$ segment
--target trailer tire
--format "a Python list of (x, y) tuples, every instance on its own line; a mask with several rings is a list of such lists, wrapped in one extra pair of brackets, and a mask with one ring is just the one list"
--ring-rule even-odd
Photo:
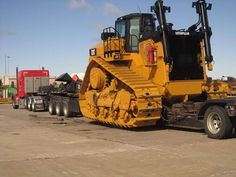
[(204, 128), (209, 138), (217, 139), (221, 139), (228, 138), (231, 136), (233, 128), (232, 123), (225, 110), (225, 109), (219, 106), (210, 106), (206, 111), (204, 115)]
[(235, 138), (236, 136), (236, 118), (235, 117), (231, 119), (231, 121), (233, 125), (232, 133), (232, 137)]
[(236, 138), (236, 128), (233, 128), (232, 133), (232, 137), (235, 138)]
[(65, 103), (63, 106), (63, 113), (65, 117), (72, 117), (72, 112), (70, 110), (68, 103)]
[(56, 103), (56, 115), (58, 116), (62, 116), (63, 115), (62, 112), (62, 107), (60, 103)]
[(51, 103), (50, 101), (48, 108), (49, 114), (51, 115), (55, 115), (56, 113), (55, 108), (52, 101)]

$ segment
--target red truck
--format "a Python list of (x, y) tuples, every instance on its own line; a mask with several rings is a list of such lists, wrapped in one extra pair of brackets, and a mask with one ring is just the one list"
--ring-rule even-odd
[(43, 104), (43, 99), (40, 98), (37, 94), (39, 87), (44, 86), (48, 86), (49, 84), (49, 72), (48, 70), (44, 70), (44, 68), (41, 70), (24, 70), (18, 71), (18, 67), (16, 69), (17, 89), (17, 93), (12, 96), (13, 103), (12, 104), (14, 109), (18, 109), (20, 106), (24, 106), (24, 108), (29, 108), (27, 109), (35, 111), (44, 110), (45, 106)]

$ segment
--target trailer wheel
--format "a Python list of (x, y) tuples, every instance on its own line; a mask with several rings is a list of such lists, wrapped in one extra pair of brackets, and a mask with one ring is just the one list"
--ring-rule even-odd
[(65, 103), (63, 106), (63, 113), (65, 117), (71, 117), (72, 116), (72, 112), (70, 110), (68, 103)]
[(233, 127), (231, 121), (226, 112), (222, 107), (218, 106), (212, 106), (208, 108), (204, 115), (204, 125), (205, 131), (207, 134), (209, 138), (220, 139), (229, 138), (231, 135)]
[(48, 108), (50, 116), (51, 115), (55, 115), (56, 114), (54, 104), (53, 106), (53, 102), (50, 102)]
[(236, 136), (236, 118), (232, 118), (231, 122), (232, 122), (233, 125), (232, 136), (234, 139)]
[(58, 116), (62, 116), (63, 115), (62, 112), (62, 108), (60, 107), (62, 107), (60, 103), (56, 103), (56, 115)]

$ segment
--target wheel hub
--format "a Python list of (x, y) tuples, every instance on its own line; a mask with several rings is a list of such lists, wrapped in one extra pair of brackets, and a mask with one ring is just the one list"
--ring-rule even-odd
[(220, 131), (222, 123), (221, 117), (216, 113), (214, 112), (210, 114), (207, 122), (207, 125), (209, 129), (213, 134), (216, 134)]

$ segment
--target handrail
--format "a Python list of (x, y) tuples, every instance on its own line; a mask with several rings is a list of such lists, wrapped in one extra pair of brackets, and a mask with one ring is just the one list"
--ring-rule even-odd
[[(113, 52), (118, 51), (122, 50), (121, 49), (120, 35), (118, 31), (113, 27), (108, 27), (104, 29), (103, 30), (103, 34), (108, 34), (108, 38), (104, 40), (103, 39), (104, 54), (105, 59), (107, 56), (110, 57), (111, 57)], [(118, 38), (119, 42), (117, 45), (112, 39), (113, 38)], [(115, 50), (112, 49), (112, 45), (115, 45)], [(117, 51), (116, 49), (117, 47)]]

